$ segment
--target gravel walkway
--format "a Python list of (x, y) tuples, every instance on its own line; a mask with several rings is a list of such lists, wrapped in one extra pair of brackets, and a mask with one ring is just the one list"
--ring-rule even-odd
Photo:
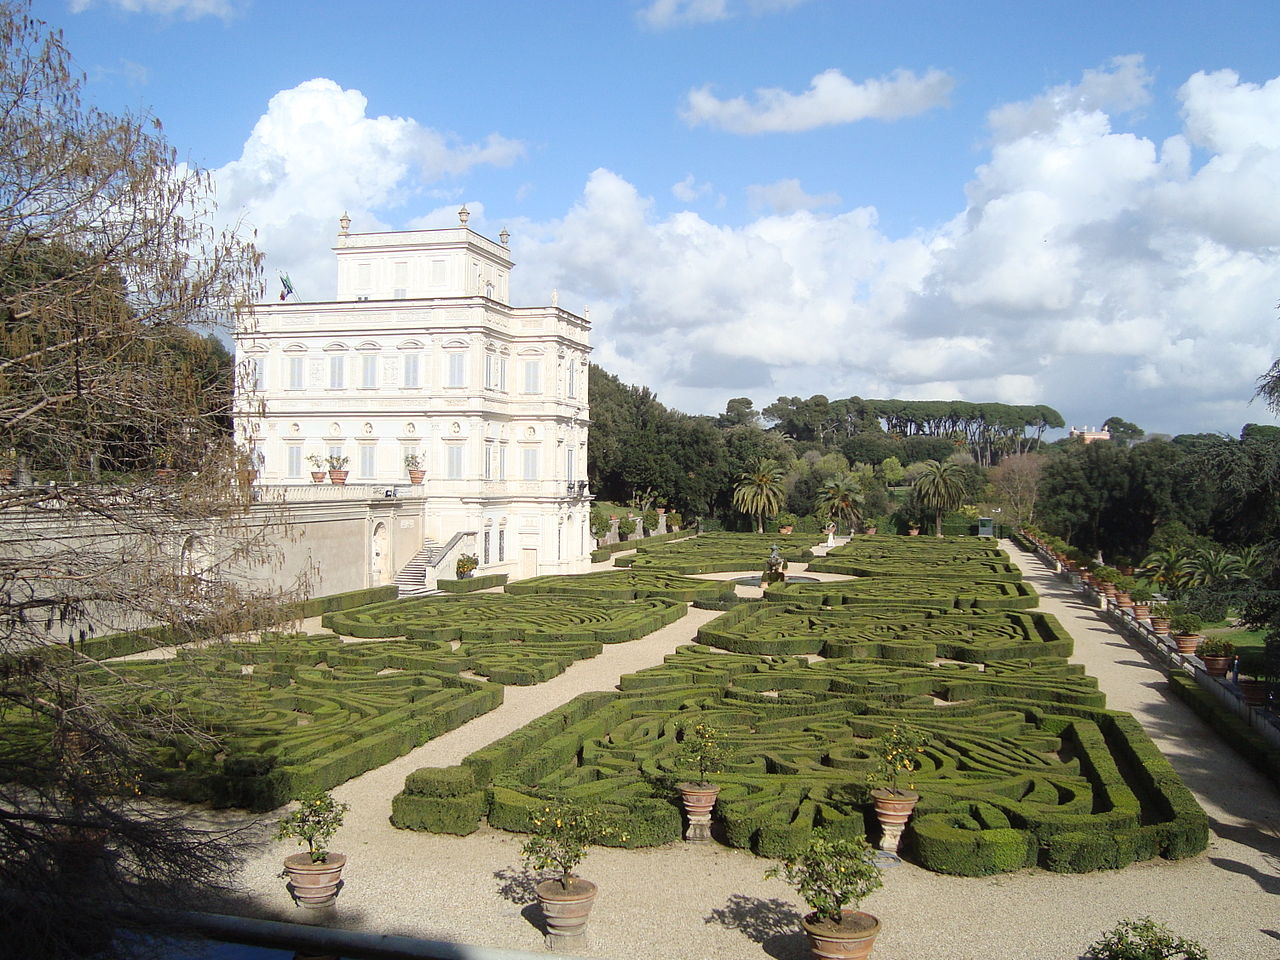
[[(1275, 791), (1164, 690), (1160, 673), (1049, 574), (1038, 561), (1005, 544), (1044, 599), (1041, 608), (1056, 615), (1076, 639), (1076, 657), (1098, 680), (1112, 707), (1133, 712), (1164, 751), (1211, 816), (1215, 833), (1208, 852), (1186, 861), (1141, 863), (1119, 871), (1067, 876), (1032, 870), (986, 878), (945, 878), (904, 863), (886, 872), (885, 886), (863, 904), (885, 924), (874, 953), (875, 960), (1075, 960), (1099, 934), (1123, 918), (1147, 914), (1202, 942), (1216, 960), (1275, 960), (1280, 957), (1280, 917), (1271, 896), (1280, 891), (1280, 802)], [(508, 688), (502, 707), (386, 766), (349, 781), (333, 792), (353, 808), (332, 847), (349, 855), (345, 887), (334, 909), (317, 912), (293, 907), (277, 874), (292, 846), (267, 841), (239, 879), (252, 901), (242, 909), (257, 916), (527, 950), (542, 947), (528, 877), (518, 865), (522, 837), (486, 828), (464, 839), (397, 830), (387, 822), (391, 799), (407, 772), (425, 765), (447, 765), (583, 691), (611, 689), (621, 674), (660, 662), (663, 655), (692, 637), (715, 614), (693, 609), (687, 617), (639, 641), (606, 647), (600, 656), (574, 665), (559, 678), (532, 688)], [(799, 960), (809, 955), (796, 921), (805, 907), (782, 881), (762, 878), (769, 861), (710, 842), (633, 851), (594, 848), (579, 869), (600, 886), (584, 954), (619, 960)]]

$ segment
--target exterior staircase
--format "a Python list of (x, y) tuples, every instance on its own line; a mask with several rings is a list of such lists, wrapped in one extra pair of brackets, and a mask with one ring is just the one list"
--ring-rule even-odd
[(398, 587), (400, 597), (423, 595), (439, 592), (426, 586), (426, 569), (439, 555), (443, 546), (435, 540), (427, 539), (419, 551), (396, 575), (393, 581)]

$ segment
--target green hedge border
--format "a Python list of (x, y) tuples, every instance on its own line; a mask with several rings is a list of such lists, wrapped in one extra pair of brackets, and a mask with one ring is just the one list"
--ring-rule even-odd
[(691, 538), (697, 535), (694, 531), (681, 530), (639, 538), (634, 538), (596, 548), (590, 552), (590, 562), (595, 563), (606, 561), (615, 554), (629, 550), (639, 549), (643, 545), (655, 544), (682, 538)]
[(1261, 736), (1242, 718), (1218, 705), (1212, 695), (1203, 690), (1195, 679), (1181, 673), (1174, 673), (1168, 678), (1172, 692), (1219, 735), (1239, 755), (1275, 785), (1280, 788), (1280, 751)]
[(473, 592), (499, 586), (505, 586), (508, 580), (508, 574), (502, 573), (459, 579), (437, 580), (437, 589), (447, 593), (464, 593)]

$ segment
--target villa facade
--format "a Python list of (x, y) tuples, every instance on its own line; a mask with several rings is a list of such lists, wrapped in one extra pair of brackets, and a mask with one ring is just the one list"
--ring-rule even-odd
[[(585, 569), (589, 548), (587, 470), (589, 320), (553, 305), (513, 308), (509, 302), (510, 255), (505, 230), (497, 243), (469, 229), (464, 206), (456, 227), (385, 233), (353, 233), (344, 214), (337, 239), (337, 293), (335, 301), (260, 303), (236, 334), (238, 439), (251, 450), (259, 487), (305, 514), (308, 504), (365, 503), (370, 522), (366, 586), (386, 582), (409, 561), (408, 545), (476, 553), (483, 573), (506, 572), (514, 577)], [(345, 487), (331, 489), (334, 465), (347, 471)], [(394, 531), (375, 518), (385, 512), (395, 502)], [(412, 483), (410, 468), (416, 464), (426, 475), (420, 484)]]

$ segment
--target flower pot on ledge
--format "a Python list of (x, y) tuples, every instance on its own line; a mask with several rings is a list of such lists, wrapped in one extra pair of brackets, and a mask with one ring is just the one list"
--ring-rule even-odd
[(314, 470), (310, 472), (311, 479), (313, 484), (319, 484), (324, 483), (328, 476), (327, 471), (321, 470)]
[(341, 486), (346, 484), (349, 471), (345, 470), (334, 470), (330, 469), (328, 473), (331, 484)]
[(919, 793), (913, 790), (893, 790), (885, 788), (878, 788), (871, 791), (874, 802), (876, 815), (882, 830), (882, 835), (879, 848), (883, 851), (897, 853), (902, 833), (919, 799)]
[(288, 856), (284, 862), (284, 873), (288, 880), (287, 886), (297, 905), (312, 908), (322, 908), (334, 902), (342, 885), (341, 873), (346, 861), (346, 855), (337, 853), (329, 853), (325, 861), (312, 862), (311, 854), (304, 852)]
[(688, 827), (684, 836), (685, 841), (699, 841), (712, 839), (711, 828), (711, 814), (717, 799), (720, 787), (714, 784), (697, 782), (682, 782), (677, 785), (688, 820)]
[(408, 474), (411, 484), (416, 485), (421, 485), (424, 481), (426, 471), (421, 469), (409, 469)]
[(1198, 648), (1202, 640), (1201, 636), (1197, 634), (1178, 634), (1173, 637), (1178, 653), (1182, 655), (1191, 656), (1195, 655)]

